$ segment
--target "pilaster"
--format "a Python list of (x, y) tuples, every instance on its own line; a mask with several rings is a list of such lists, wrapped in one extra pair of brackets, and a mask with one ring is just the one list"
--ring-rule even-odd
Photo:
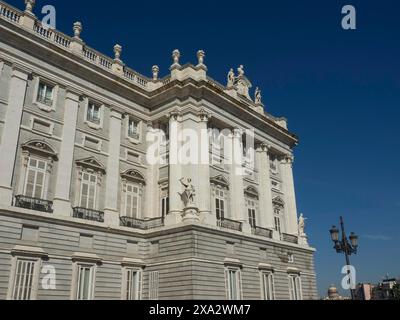
[(23, 107), (26, 93), (28, 77), (31, 72), (14, 64), (12, 72), (10, 85), (9, 98), (5, 119), (0, 148), (0, 204), (5, 205), (12, 205), (12, 189), (14, 168), (18, 145), (19, 132), (20, 128), (23, 111)]
[(238, 221), (242, 222), (243, 232), (246, 233), (251, 233), (251, 229), (245, 208), (244, 190), (243, 175), (243, 159), (242, 140), (242, 136), (243, 132), (239, 129), (235, 129), (232, 138), (232, 149), (231, 176), (231, 183), (230, 187), (231, 193), (231, 198), (233, 218)]
[(110, 126), (109, 130), (110, 134), (109, 139), (109, 154), (107, 164), (106, 186), (105, 197), (105, 223), (114, 226), (119, 226), (118, 195), (120, 176), (120, 150), (121, 140), (122, 118), (122, 114), (114, 110), (111, 110), (110, 122)]
[(281, 161), (281, 164), (283, 184), (285, 202), (286, 226), (286, 231), (288, 234), (297, 235), (298, 233), (298, 225), (297, 210), (295, 192), (294, 182), (293, 175), (293, 167), (294, 157), (291, 155), (285, 155)]
[(259, 205), (260, 211), (259, 215), (260, 223), (260, 227), (269, 229), (274, 230), (274, 215), (272, 199), (272, 188), (270, 172), (270, 159), (269, 154), (270, 146), (265, 144), (260, 144), (257, 149), (257, 159), (259, 175), (259, 181), (260, 185), (259, 192)]
[(175, 110), (169, 114), (169, 135), (170, 139), (169, 144), (169, 201), (170, 209), (165, 221), (165, 225), (174, 225), (178, 223), (182, 222), (182, 215), (183, 205), (180, 197), (181, 189), (180, 180), (182, 177), (182, 168), (179, 162), (179, 151), (181, 147), (181, 116), (179, 110)]
[(54, 201), (54, 214), (62, 216), (71, 216), (71, 209), (72, 207), (70, 197), (73, 163), (77, 121), (80, 95), (67, 89), (65, 100), (64, 115), (64, 121), (58, 168)]

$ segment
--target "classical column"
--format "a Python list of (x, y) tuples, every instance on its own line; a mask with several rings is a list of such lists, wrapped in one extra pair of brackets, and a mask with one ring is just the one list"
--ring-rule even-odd
[(243, 175), (244, 173), (242, 164), (243, 164), (242, 130), (238, 129), (235, 129), (232, 138), (232, 155), (230, 187), (231, 207), (234, 219), (243, 223), (243, 232), (247, 233), (251, 233), (251, 230), (247, 214), (245, 208), (244, 190)]
[(288, 234), (297, 235), (298, 233), (298, 229), (297, 210), (295, 192), (294, 182), (293, 175), (293, 165), (294, 157), (291, 155), (286, 155), (281, 161), (280, 165), (281, 165), (282, 176), (284, 193), (285, 204), (286, 224), (286, 231)]
[(263, 228), (274, 230), (274, 215), (272, 199), (272, 189), (270, 171), (270, 161), (269, 152), (270, 146), (265, 144), (260, 144), (257, 149), (257, 159), (259, 175), (259, 185), (260, 183), (259, 192), (259, 226)]
[(182, 191), (182, 187), (180, 181), (182, 177), (182, 167), (179, 161), (179, 152), (181, 145), (181, 118), (180, 114), (178, 110), (171, 112), (169, 118), (169, 188), (169, 212), (166, 218), (165, 223), (167, 225), (174, 225), (178, 223), (182, 222), (182, 216), (183, 204), (180, 195)]
[(23, 110), (24, 101), (26, 93), (27, 83), (29, 72), (21, 68), (14, 66), (11, 77), (8, 102), (0, 147), (0, 204), (5, 205), (12, 205), (12, 190), (14, 167), (17, 152), (19, 135), (20, 128)]
[(70, 194), (72, 174), (74, 153), (74, 149), (76, 133), (77, 120), (79, 105), (79, 94), (67, 90), (65, 99), (64, 116), (64, 122), (62, 136), (62, 141), (60, 149), (57, 175), (54, 202), (54, 214), (61, 216), (71, 216), (71, 210), (72, 206), (70, 198)]
[[(161, 213), (159, 210), (159, 206), (160, 200), (158, 186), (158, 178), (159, 164), (160, 160), (158, 156), (160, 153), (161, 141), (156, 129), (154, 128), (152, 123), (150, 121), (147, 125), (147, 130), (146, 141), (148, 141), (147, 149), (149, 153), (150, 145), (157, 144), (157, 150), (151, 149), (159, 153), (157, 154), (148, 154), (151, 158), (151, 163), (147, 163), (147, 176), (145, 190), (145, 203), (144, 218), (153, 218), (160, 217)], [(159, 159), (154, 159), (153, 157), (157, 158)]]
[(199, 138), (199, 155), (198, 176), (198, 187), (197, 185), (198, 193), (198, 205), (200, 214), (200, 218), (203, 223), (211, 225), (216, 225), (216, 216), (211, 212), (210, 193), (211, 195), (210, 186), (210, 165), (209, 161), (210, 159), (209, 148), (208, 123), (210, 116), (205, 110), (201, 110), (198, 115), (199, 119), (198, 134)]
[(119, 201), (118, 197), (118, 193), (120, 181), (120, 150), (121, 138), (122, 118), (122, 114), (115, 110), (111, 110), (110, 122), (109, 133), (110, 131), (109, 143), (106, 179), (105, 202), (105, 221), (107, 225), (119, 226), (119, 218), (118, 205)]

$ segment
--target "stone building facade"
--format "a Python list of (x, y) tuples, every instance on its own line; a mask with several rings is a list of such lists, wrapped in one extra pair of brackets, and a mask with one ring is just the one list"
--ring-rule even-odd
[[(198, 65), (180, 64), (181, 54), (175, 49), (169, 75), (159, 79), (159, 67), (153, 66), (151, 77), (142, 76), (125, 65), (121, 59), (122, 46), (114, 46), (115, 58), (110, 58), (89, 47), (81, 38), (82, 25), (75, 22), (72, 37), (45, 26), (33, 15), (34, 1), (26, 1), (24, 12), (0, 1), (0, 299), (210, 299), (219, 300), (260, 299), (317, 299), (314, 250), (307, 242), (302, 218), (298, 221), (292, 168), (294, 147), (299, 143), (297, 137), (288, 131), (285, 120), (265, 113), (258, 88), (254, 102), (249, 93), (251, 86), (242, 66), (228, 74), (228, 85), (222, 85), (208, 77), (204, 51), (198, 51)], [(181, 161), (179, 153), (187, 143), (198, 148), (198, 161)], [(151, 161), (149, 154), (155, 144), (160, 161)], [(249, 145), (243, 133), (250, 130), (255, 144)], [(213, 134), (228, 129), (228, 134)]]

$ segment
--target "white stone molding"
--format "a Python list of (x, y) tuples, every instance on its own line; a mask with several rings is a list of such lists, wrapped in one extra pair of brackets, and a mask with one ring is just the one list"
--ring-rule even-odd
[[(42, 77), (35, 75), (34, 78), (34, 86), (33, 99), (32, 103), (40, 109), (46, 112), (52, 112), (56, 111), (57, 101), (58, 101), (59, 85), (56, 83), (50, 80), (44, 79)], [(39, 87), (40, 82), (53, 86), (52, 99), (52, 105), (47, 105), (37, 100), (38, 97)]]
[(111, 110), (110, 122), (109, 125), (110, 138), (109, 144), (107, 168), (108, 171), (106, 180), (105, 199), (105, 222), (109, 225), (119, 225), (118, 202), (119, 197), (118, 196), (119, 185), (120, 161), (121, 136), (122, 124), (122, 114), (114, 110)]
[(274, 230), (274, 211), (272, 203), (272, 194), (271, 190), (272, 188), (270, 174), (270, 160), (269, 151), (271, 148), (271, 146), (267, 144), (263, 143), (258, 146), (256, 151), (257, 163), (259, 174), (260, 196), (259, 194), (260, 216), (260, 227), (269, 229)]
[(25, 69), (14, 64), (11, 77), (8, 104), (4, 120), (0, 150), (1, 157), (0, 158), (0, 204), (7, 205), (11, 205), (13, 196), (12, 193), (12, 178), (14, 170), (13, 170), (16, 157), (20, 127), (21, 123), (24, 104), (27, 86), (27, 82), (30, 72)]
[[(55, 192), (53, 204), (55, 215), (66, 216), (71, 216), (71, 203), (70, 194), (71, 186), (74, 152), (76, 132), (79, 103), (79, 94), (75, 93), (71, 90), (67, 90), (65, 98), (64, 113), (64, 121), (60, 151), (59, 169), (57, 173)], [(76, 193), (80, 189), (75, 189)]]
[[(89, 127), (92, 129), (97, 130), (99, 130), (103, 128), (105, 112), (105, 108), (106, 108), (104, 104), (88, 97), (85, 97), (84, 100), (84, 119), (85, 119), (84, 123)], [(88, 120), (87, 117), (89, 105), (90, 101), (91, 102), (99, 106), (100, 110), (100, 124), (96, 124)]]
[(285, 217), (287, 229), (286, 232), (292, 235), (298, 235), (298, 226), (297, 207), (296, 202), (294, 182), (293, 175), (293, 170), (292, 168), (294, 159), (293, 155), (289, 154), (283, 157), (281, 161), (281, 168), (283, 184), (282, 183), (283, 189), (284, 197), (286, 205), (285, 208)]
[(79, 207), (80, 204), (82, 176), (84, 172), (88, 172), (97, 176), (96, 199), (96, 210), (98, 210), (100, 206), (99, 207), (100, 201), (100, 193), (103, 183), (103, 177), (106, 173), (104, 165), (93, 157), (87, 158), (75, 161), (76, 167), (76, 172), (77, 178), (75, 184), (75, 192), (74, 207)]

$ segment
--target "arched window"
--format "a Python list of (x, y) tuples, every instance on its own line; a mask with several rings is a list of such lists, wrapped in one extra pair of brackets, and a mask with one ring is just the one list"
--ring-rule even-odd
[(123, 216), (135, 219), (140, 219), (142, 216), (142, 207), (143, 191), (145, 183), (145, 179), (143, 175), (137, 170), (132, 169), (128, 170), (121, 174), (122, 180), (122, 200), (121, 205), (122, 216)]

